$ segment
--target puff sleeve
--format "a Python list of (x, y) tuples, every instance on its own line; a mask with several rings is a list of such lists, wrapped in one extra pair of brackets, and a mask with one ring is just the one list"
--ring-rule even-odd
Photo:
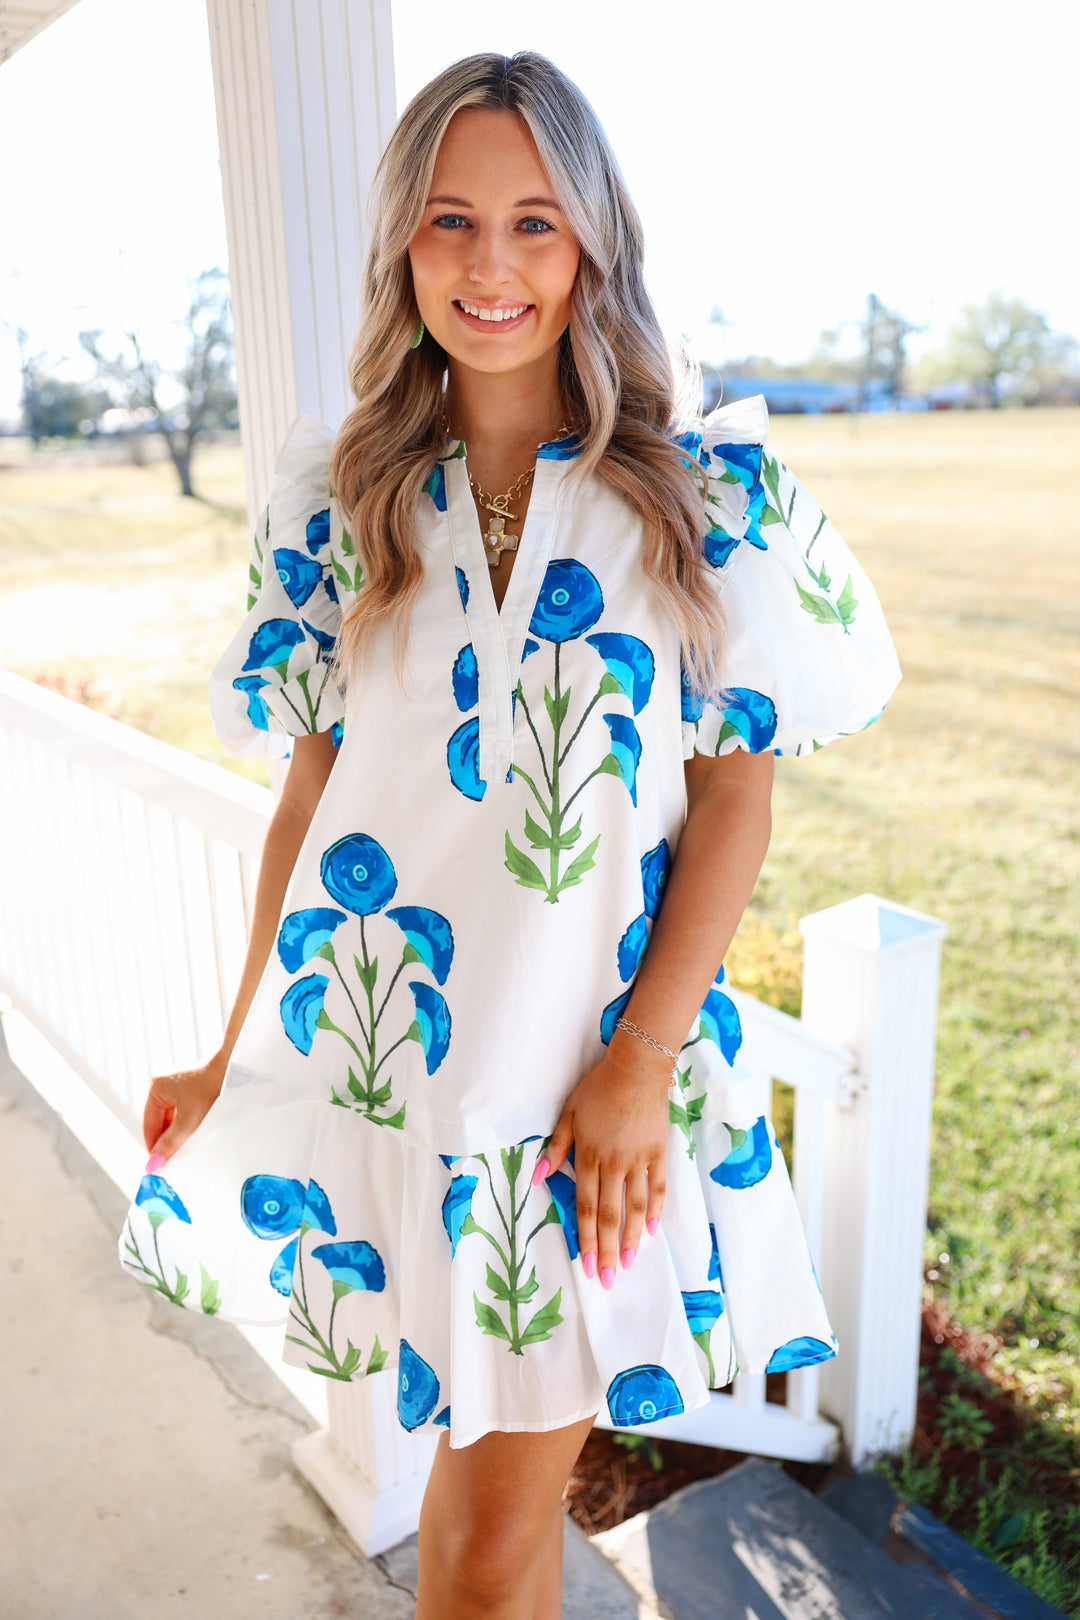
[(683, 671), (683, 754), (725, 754), (735, 749), (782, 754), (811, 753), (833, 739), (859, 731), (877, 719), (902, 676), (894, 647), (874, 586), (847, 545), (798, 479), (766, 449), (769, 416), (762, 395), (718, 409), (680, 442), (700, 459), (708, 483), (704, 556), (725, 610), (728, 644), (722, 671), (722, 690), (704, 697), (693, 692)]
[(359, 587), (359, 565), (329, 486), (328, 459), (333, 433), (323, 422), (299, 416), (290, 429), (276, 462), (274, 484), (252, 538), (247, 615), (212, 670), (209, 689), (211, 718), (216, 732), (229, 751), (244, 758), (287, 755), (292, 736), (330, 730), (340, 743), (345, 693), (331, 675), (329, 662), (342, 619), (342, 596)]

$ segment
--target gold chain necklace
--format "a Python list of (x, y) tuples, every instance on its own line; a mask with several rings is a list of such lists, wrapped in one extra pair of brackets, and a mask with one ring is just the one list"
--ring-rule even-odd
[[(471, 474), (467, 473), (469, 483), (476, 496), (479, 505), (492, 514), (488, 520), (488, 529), (482, 536), (489, 568), (498, 567), (503, 551), (516, 551), (521, 537), (507, 531), (506, 522), (517, 523), (516, 515), (510, 510), (510, 503), (521, 498), (524, 486), (534, 473), (535, 464), (519, 476), (505, 493), (497, 495), (487, 495)], [(559, 439), (569, 434), (570, 429), (564, 421), (554, 438)], [(444, 427), (448, 437), (453, 437), (446, 417), (444, 416)]]

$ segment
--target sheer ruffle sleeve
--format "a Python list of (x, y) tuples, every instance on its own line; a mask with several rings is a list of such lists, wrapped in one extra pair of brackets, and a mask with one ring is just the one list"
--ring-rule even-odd
[(725, 611), (728, 645), (721, 674), (723, 689), (706, 697), (694, 694), (683, 672), (683, 753), (725, 754), (736, 749), (798, 755), (865, 728), (878, 717), (902, 675), (876, 591), (858, 561), (811, 495), (782, 462), (767, 453), (768, 414), (763, 397), (757, 396), (717, 410), (679, 442), (702, 463), (708, 483), (704, 555)]
[(289, 753), (291, 736), (330, 730), (339, 743), (344, 709), (344, 690), (331, 678), (329, 662), (342, 619), (342, 598), (358, 590), (361, 571), (329, 486), (328, 457), (333, 434), (325, 424), (301, 415), (291, 427), (277, 459), (273, 486), (252, 538), (247, 615), (213, 669), (210, 680), (210, 712), (216, 732), (230, 752), (244, 757), (274, 757)]

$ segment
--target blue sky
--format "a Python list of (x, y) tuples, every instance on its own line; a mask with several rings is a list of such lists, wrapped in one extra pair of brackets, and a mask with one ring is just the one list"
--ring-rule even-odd
[[(903, 5), (837, 0), (639, 4), (604, 0), (546, 0), (544, 5), (394, 0), (399, 105), (446, 62), (475, 50), (533, 48), (547, 52), (583, 87), (605, 123), (645, 222), (649, 282), (667, 328), (688, 333), (701, 353), (721, 361), (750, 351), (797, 359), (812, 347), (820, 329), (856, 319), (870, 290), (929, 329), (922, 345), (939, 338), (960, 305), (1001, 286), (1041, 308), (1056, 327), (1080, 334), (1080, 283), (1072, 174), (1074, 75), (1080, 48), (1080, 8), (1071, 0), (1030, 0), (1021, 13), (994, 0), (911, 0)], [(154, 350), (168, 354), (193, 275), (226, 257), (204, 0), (79, 0), (81, 4), (0, 68), (0, 152), (20, 154), (0, 175), (0, 322), (28, 328), (34, 348), (76, 357), (79, 329), (136, 324)], [(0, 323), (0, 418), (18, 411), (17, 356), (6, 325)], [(706, 323), (717, 305), (728, 323), (719, 334)]]

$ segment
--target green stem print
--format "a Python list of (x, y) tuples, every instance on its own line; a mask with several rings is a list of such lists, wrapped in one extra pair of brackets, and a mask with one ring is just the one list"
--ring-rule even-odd
[(553, 687), (544, 687), (544, 703), (551, 730), (550, 753), (545, 749), (519, 680), (516, 694), (541, 759), (546, 797), (533, 778), (515, 763), (513, 773), (527, 784), (544, 818), (544, 825), (526, 810), (524, 833), (533, 850), (546, 852), (546, 871), (529, 855), (514, 844), (508, 830), (505, 838), (506, 866), (520, 885), (542, 891), (547, 902), (555, 903), (566, 889), (579, 883), (595, 863), (599, 834), (564, 867), (563, 859), (582, 836), (582, 817), (570, 824), (568, 810), (587, 783), (600, 774), (623, 775), (618, 759), (611, 752), (566, 796), (562, 771), (571, 749), (592, 709), (603, 696), (625, 690), (614, 677), (606, 672), (567, 741), (563, 739), (573, 688), (563, 688), (561, 674), (561, 644), (555, 643)]
[[(124, 1248), (127, 1255), (126, 1265), (141, 1276), (151, 1287), (175, 1305), (183, 1306), (190, 1293), (189, 1281), (185, 1273), (176, 1267), (173, 1282), (169, 1282), (160, 1250), (158, 1234), (161, 1226), (170, 1216), (154, 1211), (148, 1211), (148, 1217), (153, 1237), (153, 1262), (142, 1254), (129, 1217), (125, 1222), (123, 1230)], [(199, 1309), (206, 1315), (215, 1315), (221, 1304), (219, 1284), (200, 1262), (201, 1283)]]
[[(543, 1217), (523, 1236), (523, 1216), (532, 1191), (531, 1172), (525, 1171), (523, 1195), (518, 1203), (518, 1184), (525, 1154), (525, 1143), (499, 1151), (506, 1185), (505, 1201), (500, 1201), (495, 1189), (495, 1180), (486, 1154), (474, 1155), (484, 1167), (505, 1242), (479, 1224), (470, 1212), (461, 1225), (461, 1237), (476, 1233), (487, 1241), (499, 1261), (499, 1270), (489, 1262), (486, 1269), (486, 1283), (497, 1304), (486, 1303), (474, 1292), (475, 1320), (484, 1333), (505, 1341), (510, 1352), (521, 1356), (527, 1346), (550, 1338), (555, 1327), (560, 1324), (561, 1287), (524, 1322), (522, 1313), (539, 1289), (535, 1265), (526, 1272), (529, 1245), (543, 1227), (558, 1222), (558, 1209), (549, 1197)], [(497, 1306), (505, 1306), (505, 1317)]]
[(323, 945), (314, 953), (331, 964), (346, 994), (360, 1030), (363, 1047), (331, 1020), (324, 1007), (320, 1012), (315, 1027), (332, 1031), (343, 1039), (356, 1057), (359, 1075), (350, 1063), (347, 1069), (347, 1099), (332, 1089), (331, 1102), (339, 1106), (352, 1107), (376, 1124), (398, 1129), (404, 1128), (406, 1108), (404, 1102), (396, 1111), (392, 1107), (392, 1076), (377, 1084), (379, 1072), (393, 1051), (407, 1040), (420, 1038), (419, 1024), (414, 1020), (407, 1031), (379, 1057), (377, 1050), (377, 1027), (394, 985), (406, 965), (422, 960), (408, 941), (377, 1012), (375, 1002), (375, 988), (378, 978), (379, 959), (369, 955), (365, 926), (366, 919), (360, 918), (361, 956), (353, 955), (353, 966), (363, 994), (359, 1006), (342, 972), (331, 941)]
[[(325, 1336), (320, 1332), (309, 1306), (303, 1268), (304, 1258), (304, 1240), (313, 1227), (305, 1220), (301, 1226), (297, 1242), (297, 1256), (293, 1274), (293, 1288), (290, 1300), (289, 1323), (306, 1336), (300, 1337), (293, 1333), (285, 1333), (287, 1341), (296, 1344), (317, 1359), (306, 1364), (313, 1373), (339, 1381), (350, 1382), (364, 1361), (362, 1351), (347, 1338), (344, 1354), (340, 1354), (334, 1344), (334, 1320), (340, 1300), (355, 1289), (348, 1282), (335, 1278), (333, 1282), (333, 1300)], [(381, 1348), (377, 1333), (363, 1376), (381, 1370), (389, 1353)]]
[[(692, 1086), (691, 1071), (689, 1066), (685, 1069), (675, 1069), (680, 1092), (680, 1099), (669, 1098), (669, 1122), (678, 1126), (686, 1138), (688, 1155), (692, 1160), (696, 1151), (691, 1126), (700, 1120), (706, 1099), (704, 1092), (692, 1098), (682, 1095)], [(686, 1044), (691, 1047), (699, 1037)], [(687, 1050), (685, 1045), (681, 1051)]]
[[(802, 552), (809, 577), (823, 594), (803, 588), (798, 581), (794, 581), (803, 608), (820, 624), (839, 624), (846, 636), (854, 619), (858, 601), (853, 594), (850, 574), (835, 600), (831, 594), (832, 581), (823, 562), (817, 571), (810, 562), (810, 554), (827, 521), (826, 515), (804, 491), (804, 505), (811, 505), (818, 515), (818, 520), (809, 541)], [(764, 456), (762, 468), (763, 480), (775, 506), (767, 504), (760, 520), (762, 529), (771, 523), (784, 522), (795, 535), (793, 524), (795, 502), (800, 487), (793, 477), (785, 516), (781, 488), (781, 475), (788, 472), (777, 457)], [(805, 531), (806, 521), (800, 516), (799, 527)]]

